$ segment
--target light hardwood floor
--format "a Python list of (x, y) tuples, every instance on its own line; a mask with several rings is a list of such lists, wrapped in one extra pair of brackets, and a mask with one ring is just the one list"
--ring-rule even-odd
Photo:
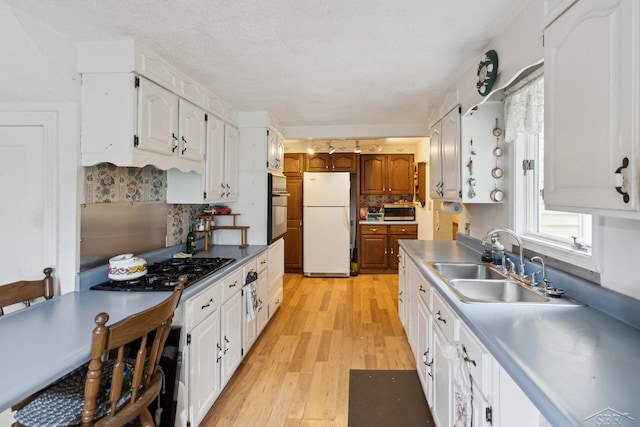
[(281, 307), (242, 363), (202, 423), (204, 427), (223, 426), (347, 427), (348, 407), (348, 382), (350, 369), (415, 369), (415, 363), (397, 312), (397, 275), (361, 275), (349, 278), (308, 278), (295, 274), (286, 274), (284, 280), (284, 297)]

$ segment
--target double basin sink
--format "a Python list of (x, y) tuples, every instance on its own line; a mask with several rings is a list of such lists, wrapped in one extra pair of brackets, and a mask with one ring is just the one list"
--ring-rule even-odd
[(582, 304), (565, 296), (559, 297), (550, 297), (532, 289), (485, 264), (465, 263), (426, 262), (427, 266), (439, 276), (462, 302), (469, 303), (517, 303), (540, 304), (563, 306), (581, 306)]

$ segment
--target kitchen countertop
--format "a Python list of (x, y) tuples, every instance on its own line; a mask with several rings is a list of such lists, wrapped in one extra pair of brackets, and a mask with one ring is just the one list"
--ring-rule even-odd
[[(604, 289), (592, 291), (594, 301), (579, 299), (588, 306), (547, 306), (519, 304), (463, 303), (451, 292), (443, 281), (426, 267), (424, 261), (480, 262), (480, 253), (459, 243), (448, 241), (432, 241), (400, 240), (400, 246), (435, 288), (553, 426), (640, 425), (640, 409), (637, 404), (640, 393), (640, 371), (637, 366), (640, 359), (640, 329), (588, 304), (592, 302), (597, 305), (598, 292), (605, 294), (612, 292)], [(602, 419), (597, 419), (598, 414), (610, 414), (618, 424), (602, 424)], [(637, 301), (627, 297), (629, 305), (635, 309)], [(612, 298), (603, 294), (602, 299)], [(629, 308), (619, 307), (623, 311)]]
[[(119, 292), (86, 290), (91, 286), (107, 279), (108, 265), (78, 274), (76, 291), (34, 305), (28, 308), (0, 317), (0, 341), (4, 347), (0, 355), (0, 412), (49, 384), (87, 361), (89, 357), (92, 330), (95, 326), (94, 319), (99, 312), (106, 312), (110, 315), (109, 324), (116, 322), (132, 314), (149, 308), (168, 297), (170, 292)], [(194, 296), (211, 284), (267, 249), (267, 246), (256, 245), (241, 249), (236, 246), (213, 246), (208, 253), (197, 254), (196, 257), (235, 257), (235, 262), (185, 289), (182, 301)], [(179, 251), (174, 246), (144, 256), (148, 262), (156, 262), (162, 257), (166, 258)]]
[(361, 225), (416, 225), (419, 223), (416, 221), (399, 221), (395, 220), (379, 221), (364, 220), (360, 220), (359, 223)]

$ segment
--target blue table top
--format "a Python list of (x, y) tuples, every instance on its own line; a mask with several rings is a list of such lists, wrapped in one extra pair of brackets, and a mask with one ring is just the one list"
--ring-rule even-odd
[[(109, 324), (116, 322), (132, 314), (149, 308), (168, 297), (170, 292), (116, 292), (83, 290), (106, 279), (108, 266), (81, 275), (84, 279), (79, 291), (73, 292), (33, 305), (29, 308), (0, 317), (0, 342), (2, 346), (0, 353), (0, 412), (49, 384), (89, 360), (89, 355), (92, 331), (95, 326), (94, 319), (99, 312), (109, 313)], [(232, 257), (237, 261), (185, 290), (182, 297), (182, 302), (195, 295), (228, 273), (240, 267), (248, 260), (267, 250), (267, 246), (250, 246), (241, 250), (236, 246), (216, 246), (207, 254), (198, 254), (204, 257)]]

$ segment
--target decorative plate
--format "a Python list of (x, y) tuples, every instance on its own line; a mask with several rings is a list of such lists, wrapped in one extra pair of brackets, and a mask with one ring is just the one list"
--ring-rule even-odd
[(489, 94), (494, 84), (497, 75), (498, 67), (498, 58), (497, 54), (493, 49), (484, 54), (478, 66), (476, 78), (476, 86), (480, 95), (485, 96)]

